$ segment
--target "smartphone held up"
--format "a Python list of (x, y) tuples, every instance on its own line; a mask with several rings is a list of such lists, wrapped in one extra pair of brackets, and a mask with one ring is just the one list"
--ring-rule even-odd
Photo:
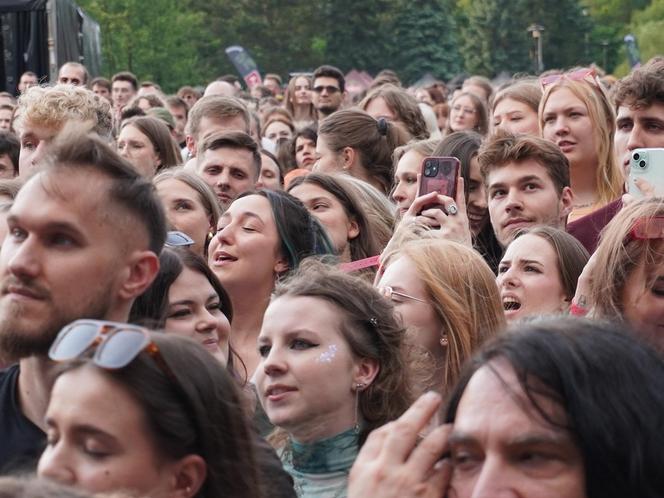
[[(434, 192), (456, 199), (456, 189), (460, 166), (459, 160), (454, 157), (426, 157), (423, 161), (418, 196), (422, 196)], [(443, 206), (437, 204), (434, 206), (426, 206), (443, 209)]]

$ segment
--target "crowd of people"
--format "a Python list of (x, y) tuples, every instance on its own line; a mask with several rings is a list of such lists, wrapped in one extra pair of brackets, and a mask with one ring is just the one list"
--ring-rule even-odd
[[(635, 149), (664, 149), (664, 58), (657, 57), (618, 80), (603, 78), (596, 67), (555, 70), (494, 85), (483, 76), (471, 76), (457, 86), (440, 81), (426, 87), (406, 88), (393, 70), (383, 70), (364, 92), (349, 94), (343, 72), (329, 64), (284, 80), (270, 73), (249, 89), (233, 74), (167, 96), (158, 84), (125, 72), (92, 79), (82, 63), (65, 63), (52, 85), (26, 71), (15, 92), (0, 93), (0, 369), (0, 496), (233, 498), (586, 497), (664, 497), (664, 275), (664, 187), (629, 175)], [(453, 158), (458, 167), (453, 193), (422, 189), (427, 158)]]

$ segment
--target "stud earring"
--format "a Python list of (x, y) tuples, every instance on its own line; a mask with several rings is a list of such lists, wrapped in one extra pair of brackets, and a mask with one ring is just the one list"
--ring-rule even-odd
[(445, 335), (440, 338), (440, 345), (443, 347), (447, 347), (449, 343), (447, 336), (448, 335)]

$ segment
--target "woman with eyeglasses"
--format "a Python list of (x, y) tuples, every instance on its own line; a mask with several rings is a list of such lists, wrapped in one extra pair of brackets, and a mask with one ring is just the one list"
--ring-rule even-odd
[(259, 190), (244, 193), (234, 200), (219, 221), (216, 235), (210, 243), (208, 263), (230, 297), (234, 314), (231, 338), (233, 346), (247, 368), (248, 377), (251, 377), (259, 361), (256, 341), (275, 283), (297, 268), (301, 260), (310, 255), (334, 254), (333, 247), (323, 227), (298, 199), (282, 191)]
[(406, 143), (408, 139), (407, 134), (403, 129), (384, 118), (375, 119), (365, 112), (353, 108), (334, 112), (320, 123), (316, 148), (317, 161), (313, 171), (325, 173), (343, 172), (367, 182), (388, 196), (391, 189), (393, 176), (392, 155), (395, 148)]
[(623, 208), (606, 227), (602, 234), (599, 246), (581, 276), (574, 301), (572, 312), (576, 314), (589, 313), (591, 317), (613, 321), (623, 321), (630, 325), (634, 332), (664, 353), (664, 198), (651, 198), (636, 202)]
[(285, 469), (293, 476), (299, 498), (346, 496), (348, 473), (363, 442), (372, 430), (398, 417), (409, 405), (415, 394), (412, 389), (412, 369), (414, 364), (403, 341), (404, 330), (394, 317), (391, 303), (383, 298), (363, 279), (339, 271), (318, 261), (306, 260), (292, 277), (277, 285), (272, 301), (266, 311), (258, 342), (261, 359), (255, 377), (259, 398), (270, 420), (278, 429), (270, 438), (280, 454)]
[(406, 329), (408, 340), (428, 355), (434, 364), (432, 380), (425, 388), (435, 390), (445, 395), (457, 380), (463, 364), (481, 344), (500, 332), (505, 327), (505, 319), (493, 273), (477, 252), (459, 243), (440, 239), (430, 231), (417, 230), (412, 225), (400, 229), (381, 258), (382, 267), (376, 283), (379, 290), (394, 303), (395, 312)]
[(461, 92), (452, 101), (450, 105), (450, 112), (445, 133), (445, 135), (458, 131), (472, 130), (477, 132), (482, 135), (486, 135), (488, 128), (488, 121), (486, 105), (482, 99), (472, 93), (466, 92)]
[(568, 218), (568, 223), (594, 211), (619, 198), (623, 192), (624, 173), (613, 155), (614, 147), (615, 117), (614, 112), (605, 92), (592, 69), (582, 69), (560, 74), (549, 75), (539, 79), (544, 91), (539, 108), (539, 124), (543, 138), (551, 141), (558, 145), (569, 161), (571, 186), (575, 195), (574, 209)]
[(80, 320), (66, 327), (60, 332), (49, 353), (50, 359), (63, 362), (53, 387), (46, 415), (47, 445), (37, 467), (39, 475), (89, 492), (100, 493), (123, 491), (135, 496), (179, 498), (227, 496), (253, 498), (260, 495), (253, 436), (243, 409), (242, 396), (230, 374), (203, 348), (192, 340), (169, 334), (154, 333), (131, 325)]

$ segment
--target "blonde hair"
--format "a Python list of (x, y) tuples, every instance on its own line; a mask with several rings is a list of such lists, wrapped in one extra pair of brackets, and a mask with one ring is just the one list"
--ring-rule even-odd
[(449, 344), (446, 350), (446, 367), (441, 381), (444, 392), (449, 391), (456, 382), (464, 364), (486, 340), (498, 334), (505, 326), (504, 312), (493, 273), (481, 256), (472, 249), (457, 242), (441, 239), (432, 232), (421, 227), (409, 226), (399, 230), (389, 248), (381, 259), (383, 266), (402, 256), (408, 257), (415, 266), (417, 276), (425, 286), (431, 303), (443, 326), (442, 334), (446, 332)]
[[(623, 319), (623, 293), (626, 281), (635, 269), (644, 261), (646, 267), (645, 275), (647, 279), (654, 279), (657, 275), (650, 269), (664, 261), (664, 244), (662, 239), (652, 239), (646, 240), (632, 239), (629, 234), (637, 220), (664, 216), (664, 198), (648, 198), (625, 207), (617, 214), (605, 228), (594, 256), (594, 262), (590, 278), (589, 305), (592, 315), (598, 318), (617, 320)], [(653, 282), (648, 280), (646, 287), (651, 286)]]
[(601, 87), (597, 87), (588, 82), (572, 80), (568, 78), (563, 78), (558, 82), (548, 87), (545, 91), (540, 102), (539, 115), (540, 134), (542, 134), (544, 125), (544, 111), (548, 99), (552, 93), (561, 88), (567, 88), (584, 103), (593, 126), (593, 132), (598, 160), (595, 177), (596, 177), (598, 204), (606, 204), (621, 196), (623, 191), (624, 175), (614, 156), (615, 113), (605, 93)]
[(26, 121), (50, 128), (61, 129), (68, 121), (73, 120), (89, 123), (95, 133), (106, 139), (111, 137), (112, 126), (111, 107), (107, 100), (98, 96), (84, 87), (65, 84), (60, 84), (52, 87), (34, 86), (26, 90), (19, 98), (16, 113), (15, 128), (20, 129)]

